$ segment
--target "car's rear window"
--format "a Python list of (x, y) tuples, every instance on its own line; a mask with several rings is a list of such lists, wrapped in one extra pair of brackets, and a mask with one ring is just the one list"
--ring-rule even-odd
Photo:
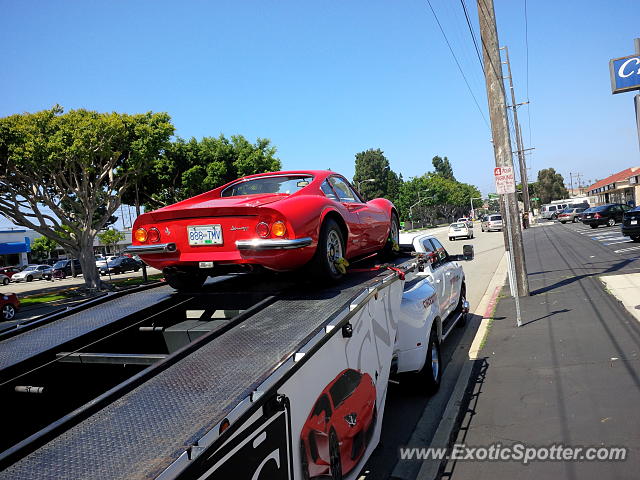
[(499, 215), (494, 215), (489, 217), (489, 221), (501, 221), (502, 219), (503, 218)]
[(594, 208), (590, 211), (596, 212), (603, 211), (608, 209), (611, 207), (608, 205), (602, 205), (604, 206), (591, 207)]
[(278, 176), (261, 177), (248, 180), (243, 180), (231, 185), (222, 191), (221, 197), (226, 197), (259, 194), (291, 194), (296, 192), (310, 184), (313, 179), (313, 176), (294, 175), (296, 176), (282, 175), (276, 175)]
[(466, 224), (464, 223), (455, 223), (451, 225), (451, 227), (460, 228), (465, 228), (466, 226)]

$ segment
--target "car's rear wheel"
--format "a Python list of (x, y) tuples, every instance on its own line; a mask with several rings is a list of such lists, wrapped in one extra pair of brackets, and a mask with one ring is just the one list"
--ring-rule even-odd
[(456, 313), (459, 312), (462, 314), (460, 318), (456, 324), (457, 327), (463, 327), (466, 323), (468, 315), (467, 313), (463, 311), (466, 300), (466, 286), (463, 282), (461, 289), (458, 303), (455, 310)]
[(640, 242), (640, 235), (635, 235), (637, 236), (632, 236), (630, 237), (632, 241), (636, 242)]
[(340, 452), (340, 448), (336, 433), (332, 428), (330, 432), (329, 445), (330, 463), (330, 467), (331, 475), (333, 480), (342, 480), (343, 476), (342, 473), (342, 469)]
[(4, 278), (2, 282), (4, 284), (2, 285), (6, 285), (9, 284), (10, 280), (9, 278)]
[(607, 225), (611, 227), (615, 225), (616, 223), (615, 218), (609, 218), (607, 222)]
[(577, 223), (578, 219), (577, 215), (576, 217), (575, 215), (572, 220), (573, 223)]
[(6, 321), (11, 320), (15, 317), (15, 312), (16, 314), (15, 307), (11, 304), (7, 304), (2, 307), (1, 313), (2, 315), (2, 319)]
[(28, 277), (27, 275), (26, 281), (29, 282), (33, 281), (33, 278), (30, 274)]
[(596, 224), (592, 224), (589, 226), (593, 229), (595, 229), (599, 226)]
[(449, 241), (453, 241), (454, 239), (454, 237), (449, 237)]
[(389, 235), (386, 243), (383, 249), (383, 254), (386, 256), (390, 256), (396, 254), (399, 250), (399, 233), (400, 227), (399, 220), (395, 212), (392, 212), (391, 217), (389, 231)]
[(565, 221), (560, 221), (561, 224), (565, 224), (567, 222)]
[(165, 271), (164, 274), (165, 279), (169, 285), (179, 291), (191, 291), (200, 289), (207, 278), (205, 274), (195, 271), (191, 271), (187, 272), (183, 271)]
[(325, 220), (321, 228), (316, 251), (314, 257), (311, 262), (311, 267), (312, 275), (321, 281), (334, 282), (340, 279), (343, 275), (343, 271), (339, 265), (340, 259), (344, 258), (345, 252), (345, 243), (341, 229), (335, 220), (330, 218)]

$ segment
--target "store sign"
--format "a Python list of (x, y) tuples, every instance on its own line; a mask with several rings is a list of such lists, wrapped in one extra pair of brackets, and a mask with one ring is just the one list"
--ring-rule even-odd
[(640, 54), (636, 54), (629, 56), (610, 60), (610, 70), (612, 93), (616, 94), (640, 89)]
[(494, 174), (496, 186), (496, 190), (498, 194), (506, 194), (515, 193), (515, 179), (513, 169), (513, 167), (506, 167), (494, 167)]

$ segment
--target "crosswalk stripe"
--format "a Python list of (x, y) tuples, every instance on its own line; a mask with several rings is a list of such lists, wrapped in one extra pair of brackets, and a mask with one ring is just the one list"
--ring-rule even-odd
[(607, 246), (610, 245), (625, 243), (631, 243), (629, 239), (627, 237), (626, 239), (612, 242), (604, 243), (602, 244)]
[(640, 246), (635, 246), (637, 247), (632, 247), (623, 249), (615, 250), (614, 253), (624, 253), (630, 251), (632, 251), (640, 249)]

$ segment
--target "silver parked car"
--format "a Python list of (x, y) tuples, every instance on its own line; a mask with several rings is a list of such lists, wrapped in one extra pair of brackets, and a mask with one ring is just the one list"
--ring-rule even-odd
[(503, 223), (502, 218), (500, 214), (489, 214), (491, 215), (486, 215), (483, 219), (481, 223), (481, 228), (482, 232), (497, 231), (502, 231), (503, 227)]
[(52, 267), (48, 265), (29, 265), (20, 272), (14, 274), (11, 278), (11, 282), (18, 282), (23, 281), (30, 282), (35, 279), (46, 279), (51, 278), (52, 272)]

